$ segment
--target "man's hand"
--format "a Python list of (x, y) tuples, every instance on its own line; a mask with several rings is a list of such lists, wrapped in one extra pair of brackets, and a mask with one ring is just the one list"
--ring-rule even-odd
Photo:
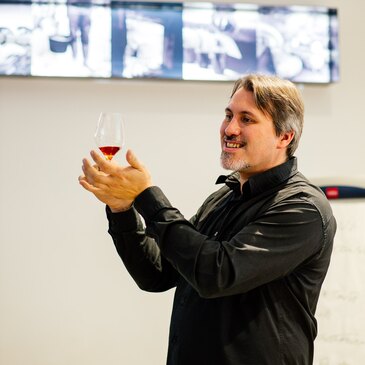
[(138, 160), (131, 150), (128, 150), (126, 156), (129, 166), (125, 167), (120, 166), (111, 161), (107, 161), (96, 152), (92, 150), (91, 156), (97, 165), (92, 166), (87, 159), (84, 159), (82, 168), (85, 175), (78, 178), (80, 183), (86, 190), (91, 192), (100, 200), (111, 208), (113, 212), (126, 210), (130, 207), (137, 196), (144, 190), (152, 185), (150, 174), (147, 170)]

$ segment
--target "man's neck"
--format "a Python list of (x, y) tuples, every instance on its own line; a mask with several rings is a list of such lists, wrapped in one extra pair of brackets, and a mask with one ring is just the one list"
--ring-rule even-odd
[(239, 171), (240, 177), (239, 181), (240, 179), (241, 190), (242, 192), (242, 186), (243, 186), (245, 182), (247, 182), (249, 178), (253, 176), (264, 172), (282, 164), (288, 161), (289, 157), (285, 155), (286, 156), (279, 160), (275, 163), (266, 168), (261, 170), (257, 170), (254, 172), (249, 172), (249, 169), (245, 169), (241, 171)]

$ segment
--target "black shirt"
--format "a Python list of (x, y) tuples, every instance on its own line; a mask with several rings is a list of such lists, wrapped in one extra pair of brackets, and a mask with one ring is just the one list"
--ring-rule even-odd
[[(313, 343), (317, 333), (317, 327), (314, 315), (321, 287), (329, 265), (336, 223), (327, 200), (322, 192), (297, 171), (296, 159), (292, 158), (286, 163), (252, 177), (243, 185), (241, 194), (240, 183), (235, 174), (217, 180), (226, 184), (209, 197), (191, 220), (187, 221), (177, 209), (172, 206), (158, 187), (151, 187), (138, 196), (132, 209), (122, 213), (112, 214), (108, 208), (109, 230), (118, 252), (129, 272), (140, 287), (148, 291), (162, 291), (176, 287), (169, 337), (168, 365), (310, 365), (313, 360)], [(146, 230), (142, 225), (139, 214), (145, 219)]]

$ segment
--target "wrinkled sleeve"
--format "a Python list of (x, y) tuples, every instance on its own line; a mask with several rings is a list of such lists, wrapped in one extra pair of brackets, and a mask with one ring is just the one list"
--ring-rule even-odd
[(178, 275), (176, 271), (168, 261), (161, 257), (160, 249), (153, 238), (147, 236), (139, 215), (136, 210), (132, 208), (124, 212), (118, 213), (112, 213), (109, 207), (105, 207), (109, 224), (109, 229), (108, 231), (112, 238), (117, 251), (126, 268), (134, 280), (141, 289), (152, 292), (159, 292), (164, 291), (176, 286)]
[(181, 213), (171, 205), (161, 190), (157, 187), (151, 187), (138, 196), (135, 202), (135, 207), (145, 220), (147, 233), (156, 240), (162, 254), (181, 275), (189, 282), (202, 297), (217, 297), (242, 293), (286, 275), (292, 271), (307, 259), (321, 250), (324, 241), (322, 220), (318, 210), (308, 202), (299, 199), (289, 200), (271, 208), (258, 218), (244, 227), (228, 241), (219, 241), (217, 237), (209, 237), (200, 233), (196, 229), (189, 221), (185, 220)]

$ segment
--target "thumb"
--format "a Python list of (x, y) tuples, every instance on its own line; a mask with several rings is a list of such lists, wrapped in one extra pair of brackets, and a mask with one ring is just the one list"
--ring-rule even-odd
[(126, 154), (126, 159), (129, 164), (134, 168), (140, 170), (142, 170), (144, 167), (142, 163), (141, 163), (133, 152), (133, 151), (129, 149)]

